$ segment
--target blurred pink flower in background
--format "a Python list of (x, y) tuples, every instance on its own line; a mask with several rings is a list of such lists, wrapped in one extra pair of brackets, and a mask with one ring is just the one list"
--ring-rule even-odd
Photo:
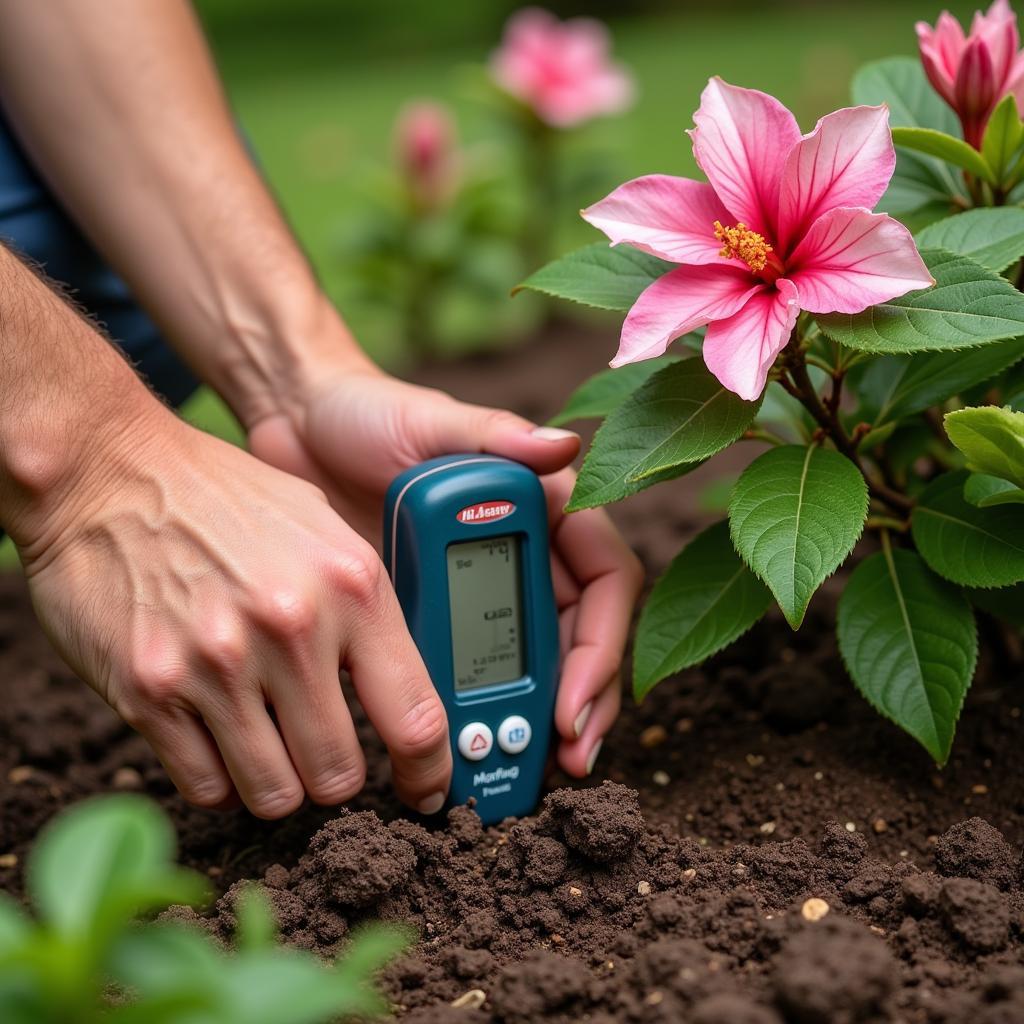
[(959, 21), (947, 11), (943, 11), (934, 27), (922, 21), (916, 25), (922, 62), (930, 82), (957, 114), (962, 124), (965, 140), (976, 148), (980, 148), (986, 125), (996, 106), (1009, 93), (1014, 93), (1019, 107), (1024, 99), (1024, 54), (1018, 53), (1019, 41), (1016, 16), (1006, 0), (994, 0), (986, 14), (976, 11), (969, 36), (965, 36)]
[(418, 207), (428, 210), (436, 209), (448, 203), (457, 191), (461, 172), (457, 134), (454, 119), (447, 108), (434, 101), (422, 100), (408, 104), (399, 114), (395, 129), (395, 151), (400, 170), (413, 201)]
[(542, 121), (554, 127), (570, 128), (597, 116), (621, 112), (631, 104), (635, 91), (632, 77), (623, 67), (610, 61), (610, 37), (604, 24), (589, 18), (575, 18), (563, 22), (540, 8), (526, 8), (513, 15), (507, 23), (501, 45), (492, 56), (491, 69), (494, 80), (505, 91), (531, 108)]
[(709, 183), (658, 174), (629, 181), (583, 212), (583, 218), (609, 236), (613, 246), (621, 242), (683, 266), (667, 272), (644, 290), (627, 315), (613, 367), (661, 355), (676, 338), (707, 324), (703, 353), (707, 367), (725, 387), (749, 401), (761, 394), (774, 359), (788, 342), (799, 311), (852, 313), (934, 283), (906, 227), (888, 216), (870, 212), (887, 187), (896, 163), (886, 108), (861, 106), (839, 110), (823, 117), (812, 132), (803, 137), (793, 114), (774, 97), (712, 78), (704, 90), (691, 134), (695, 156)]

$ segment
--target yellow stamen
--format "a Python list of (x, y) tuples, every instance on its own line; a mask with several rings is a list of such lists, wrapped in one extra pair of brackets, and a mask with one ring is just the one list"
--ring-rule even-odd
[(724, 243), (719, 254), (724, 257), (741, 259), (754, 271), (758, 272), (764, 269), (773, 250), (762, 235), (746, 227), (741, 221), (734, 227), (726, 228), (717, 219), (714, 223), (714, 233), (716, 238)]

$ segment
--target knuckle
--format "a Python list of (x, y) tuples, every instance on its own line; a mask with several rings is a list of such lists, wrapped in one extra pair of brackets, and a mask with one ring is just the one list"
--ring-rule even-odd
[(376, 606), (386, 585), (385, 569), (381, 560), (369, 545), (362, 545), (335, 560), (332, 573), (336, 585), (347, 598), (363, 608), (371, 608)]
[(307, 785), (307, 792), (316, 803), (328, 805), (344, 803), (356, 796), (364, 787), (366, 780), (366, 767), (361, 757), (357, 758), (350, 755), (342, 755), (335, 763), (321, 767), (311, 776)]
[(239, 630), (224, 627), (207, 630), (198, 643), (198, 652), (203, 661), (221, 678), (231, 681), (236, 680), (243, 674), (247, 659), (247, 647), (245, 638)]
[[(125, 703), (137, 707), (139, 701), (149, 707), (164, 708), (174, 706), (182, 699), (188, 679), (188, 670), (183, 660), (163, 656), (135, 659), (130, 670), (130, 688), (136, 700)], [(129, 715), (139, 716), (141, 712), (128, 710)]]
[(305, 637), (312, 635), (315, 630), (317, 621), (317, 608), (314, 600), (296, 588), (278, 588), (270, 591), (262, 598), (256, 614), (261, 625), (275, 635), (288, 638)]
[(281, 785), (254, 793), (246, 801), (247, 805), (252, 813), (257, 817), (270, 820), (280, 819), (293, 813), (301, 806), (305, 795), (303, 789), (297, 784), (279, 784)]
[(435, 692), (431, 690), (430, 694), (425, 694), (412, 702), (399, 721), (396, 733), (397, 737), (394, 753), (401, 757), (416, 759), (432, 756), (447, 742), (448, 732), (447, 718), (442, 705)]
[(207, 777), (192, 778), (178, 786), (179, 790), (184, 799), (191, 804), (203, 808), (214, 808), (225, 802), (230, 795), (232, 787), (227, 778)]

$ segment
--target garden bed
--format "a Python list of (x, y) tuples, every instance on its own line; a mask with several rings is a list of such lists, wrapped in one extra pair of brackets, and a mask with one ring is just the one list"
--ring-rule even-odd
[[(121, 789), (147, 791), (170, 811), (178, 828), (184, 862), (203, 870), (225, 895), (207, 926), (229, 933), (234, 881), (264, 877), (288, 940), (328, 953), (343, 944), (353, 923), (378, 917), (412, 922), (423, 941), (385, 977), (387, 995), (416, 1021), (691, 1020), (704, 1024), (885, 1021), (990, 1024), (1024, 1021), (1024, 902), (1018, 853), (1024, 838), (1024, 757), (1021, 752), (1020, 670), (987, 642), (948, 767), (938, 773), (918, 745), (866, 707), (844, 674), (831, 634), (832, 594), (824, 587), (798, 636), (774, 613), (725, 654), (662, 684), (640, 708), (628, 700), (587, 789), (555, 789), (535, 819), (484, 831), (471, 811), (454, 811), (445, 830), (430, 832), (407, 820), (388, 791), (385, 761), (363, 722), (371, 769), (367, 790), (350, 814), (309, 807), (283, 823), (260, 823), (240, 812), (222, 815), (190, 810), (175, 796), (153, 756), (55, 657), (35, 624), (21, 580), (0, 580), (0, 886), (20, 893), (24, 855), (39, 828), (58, 808), (92, 793)], [(570, 327), (554, 330), (530, 348), (424, 369), (419, 379), (474, 401), (509, 406), (540, 420), (553, 413), (580, 379), (602, 366), (614, 344), (612, 338)], [(610, 509), (654, 576), (701, 523), (700, 471)]]

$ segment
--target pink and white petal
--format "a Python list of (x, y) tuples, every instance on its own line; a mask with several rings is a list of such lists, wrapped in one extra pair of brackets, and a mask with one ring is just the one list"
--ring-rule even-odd
[(629, 312), (623, 324), (619, 349), (610, 366), (615, 367), (662, 355), (676, 338), (714, 320), (732, 316), (753, 296), (768, 286), (754, 278), (747, 268), (714, 265), (677, 268), (660, 277), (643, 291)]
[(999, 82), (1005, 82), (1008, 76), (1019, 46), (1019, 38), (1016, 15), (1005, 0), (995, 0), (986, 13), (976, 12), (972, 24), (971, 34), (981, 36), (989, 49), (995, 76)]
[(800, 311), (801, 299), (796, 286), (787, 278), (779, 278), (773, 289), (764, 291), (752, 297), (738, 312), (726, 319), (717, 320), (709, 325), (704, 339), (703, 353), (706, 365), (723, 386), (748, 401), (756, 399), (764, 389), (768, 372), (778, 354), (787, 344)]
[(727, 263), (726, 258), (719, 255), (723, 243), (714, 236), (714, 222), (732, 220), (709, 184), (663, 174), (654, 174), (635, 179), (620, 186), (606, 197), (581, 212), (584, 219), (607, 235), (612, 244), (626, 243), (651, 254), (672, 262), (694, 264)]
[(795, 146), (787, 159), (781, 184), (779, 215), (779, 247), (784, 254), (794, 247), (810, 225), (827, 210), (839, 207), (873, 208), (886, 189), (894, 171), (896, 158), (889, 125), (889, 112), (886, 106), (859, 106), (839, 110), (822, 117), (814, 129)]
[(966, 41), (960, 22), (946, 11), (942, 13), (935, 28), (922, 20), (915, 25), (923, 65), (928, 79), (936, 90), (949, 104), (953, 104), (953, 85), (960, 59)]
[(863, 209), (836, 209), (824, 214), (811, 227), (787, 264), (787, 276), (798, 288), (802, 308), (813, 313), (857, 313), (871, 306), (932, 285), (934, 281), (920, 255), (909, 231), (901, 224), (885, 214), (875, 214)]
[(691, 133), (695, 158), (723, 203), (734, 219), (774, 240), (781, 177), (789, 152), (801, 139), (800, 129), (792, 113), (775, 98), (762, 92), (733, 86), (716, 77), (711, 79), (702, 94), (700, 107), (694, 116), (696, 127)]

